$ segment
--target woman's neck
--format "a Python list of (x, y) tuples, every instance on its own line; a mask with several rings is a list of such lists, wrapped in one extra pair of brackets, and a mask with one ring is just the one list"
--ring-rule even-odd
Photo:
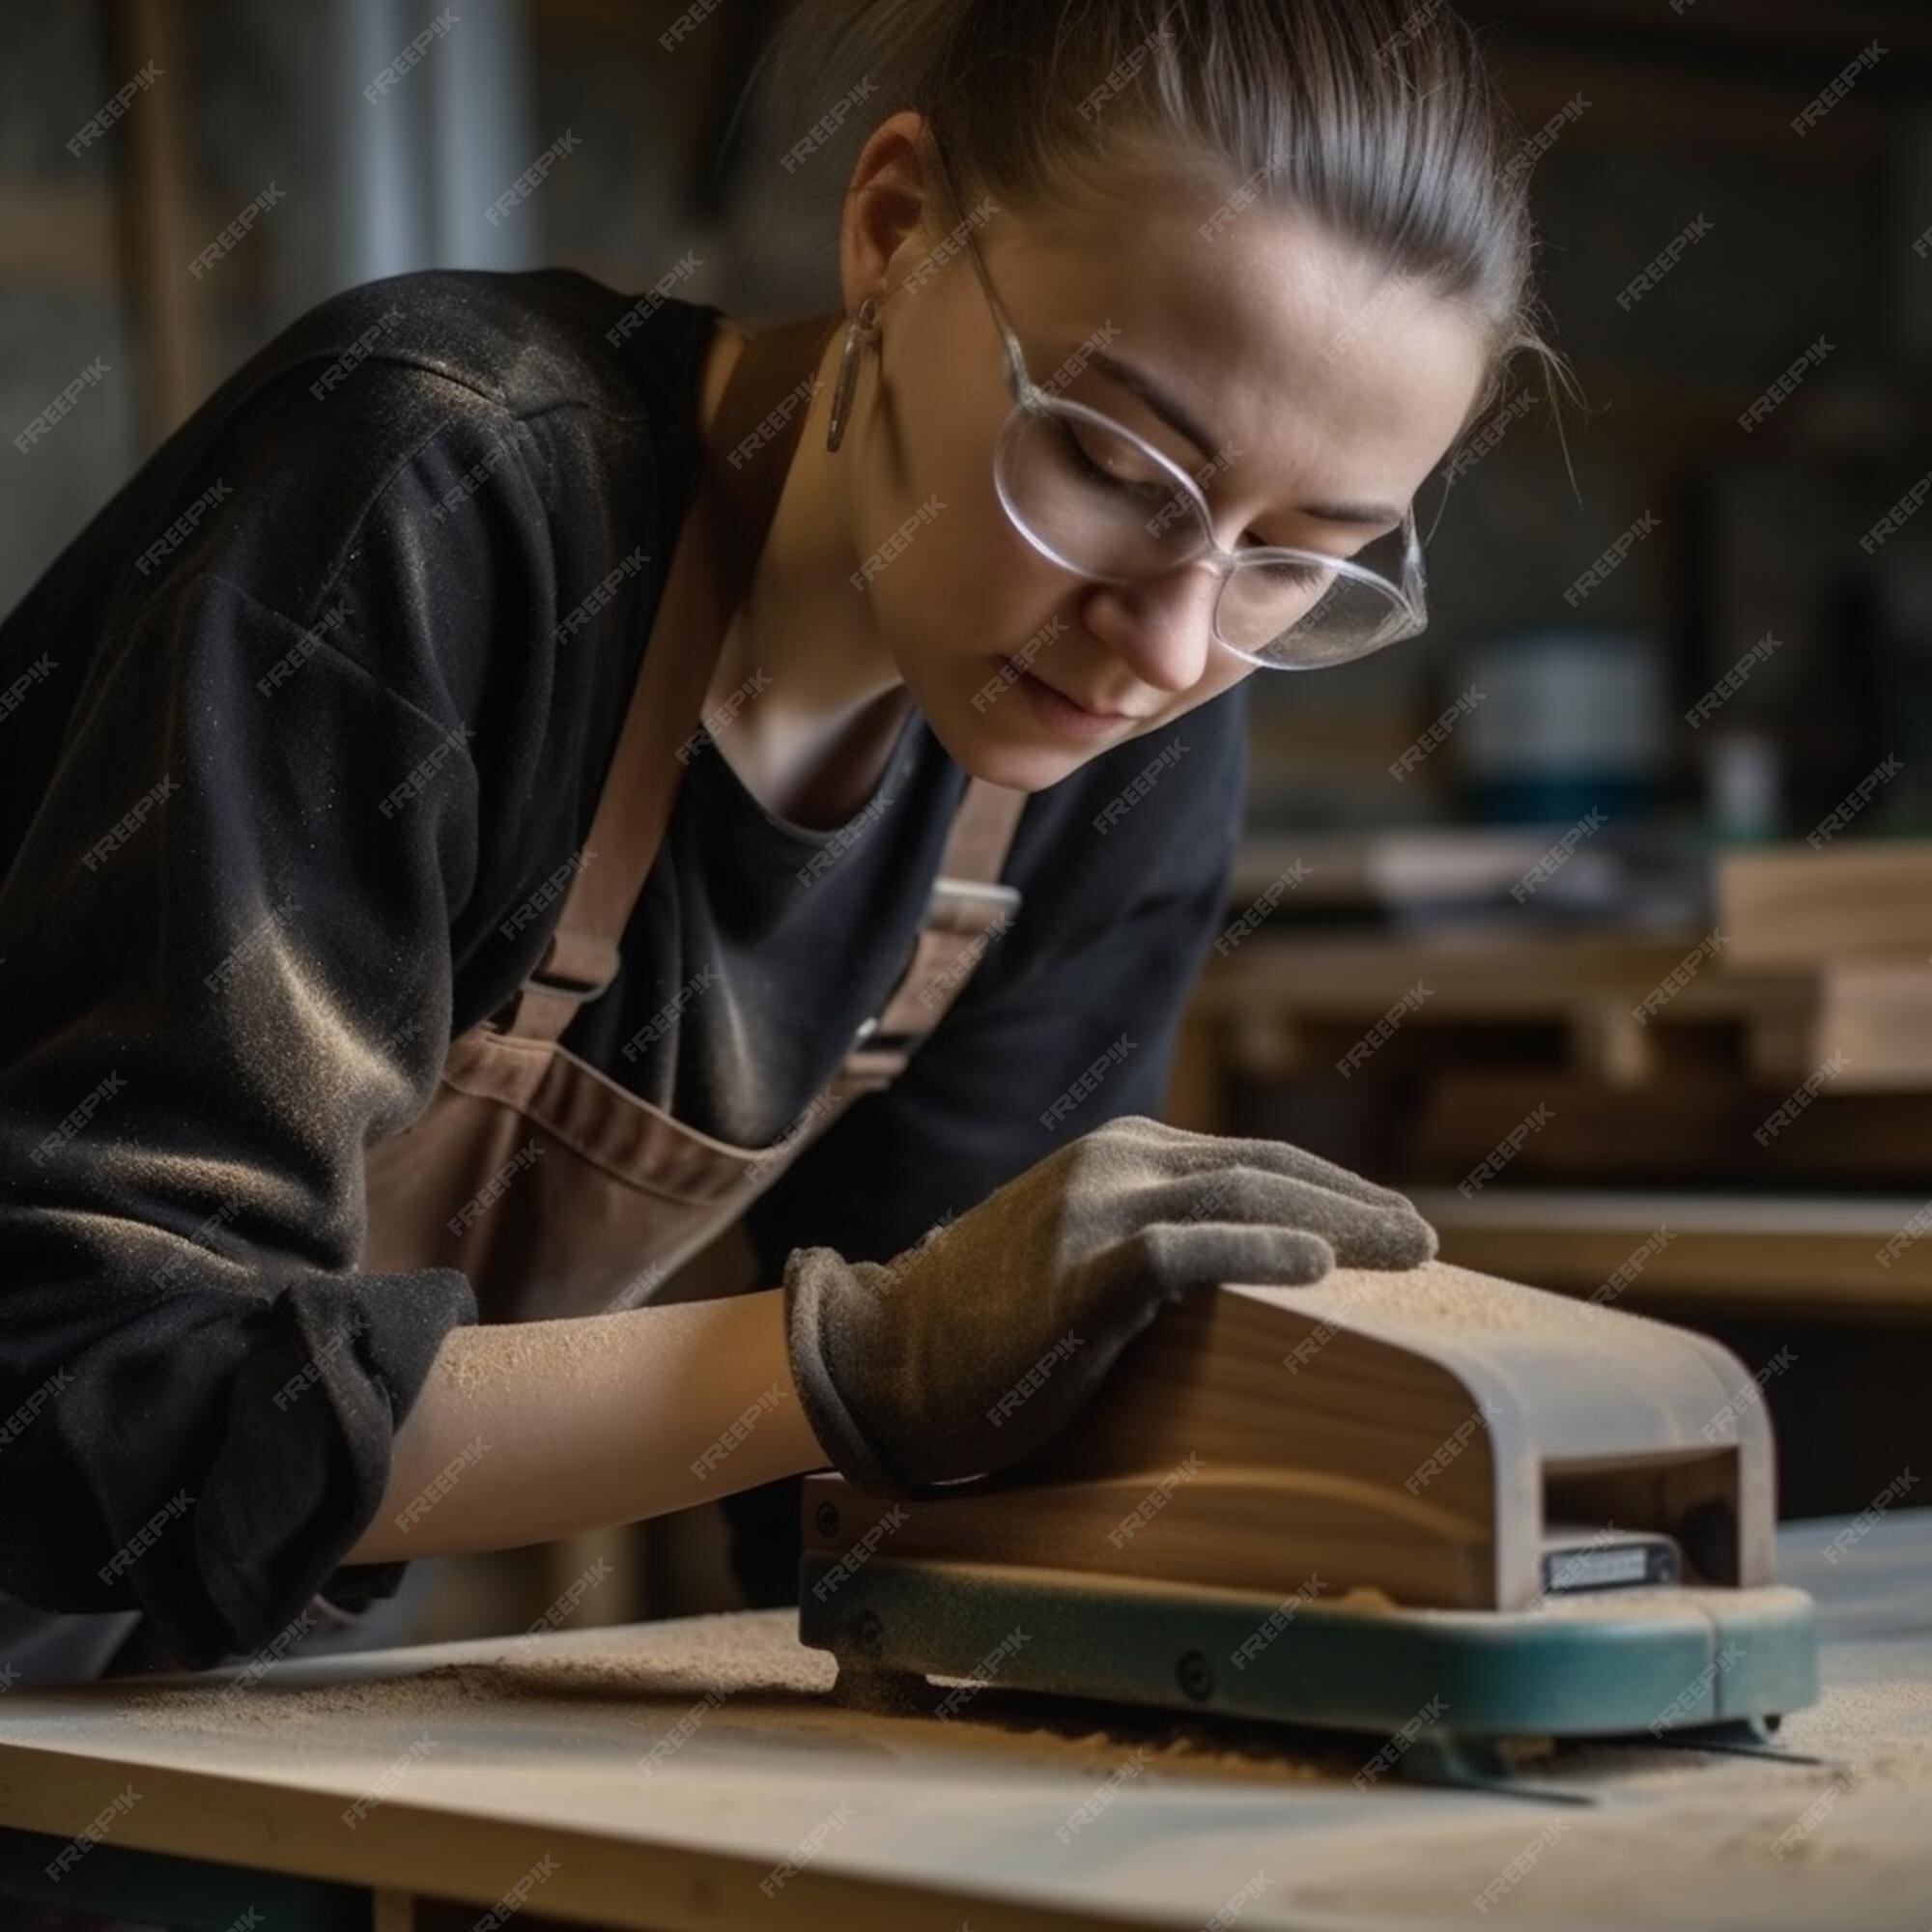
[[(871, 618), (869, 602), (850, 582), (859, 561), (851, 542), (847, 469), (825, 447), (824, 425), (844, 334), (835, 329), (822, 355), (814, 393), (751, 582), (730, 622), (705, 700), (706, 716), (723, 709), (732, 721), (715, 735), (718, 748), (747, 785), (767, 807), (803, 823), (843, 823), (870, 796), (912, 701)], [(698, 398), (700, 430), (711, 436), (727, 383), (750, 333), (723, 317), (703, 356)]]

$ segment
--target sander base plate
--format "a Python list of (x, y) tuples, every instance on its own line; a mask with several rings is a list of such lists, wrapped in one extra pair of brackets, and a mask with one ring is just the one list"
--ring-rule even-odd
[(1625, 1588), (1562, 1594), (1522, 1611), (1417, 1609), (1303, 1596), (1282, 1602), (1236, 1591), (1031, 1567), (873, 1556), (856, 1568), (835, 1554), (806, 1550), (801, 1567), (799, 1640), (838, 1657), (841, 1689), (872, 1679), (938, 1676), (1014, 1689), (1367, 1734), (1391, 1741), (1378, 1751), (1410, 1777), (1487, 1784), (1504, 1740), (1646, 1737), (1668, 1742), (1751, 1736), (1818, 1698), (1815, 1605), (1804, 1591), (1784, 1586)]

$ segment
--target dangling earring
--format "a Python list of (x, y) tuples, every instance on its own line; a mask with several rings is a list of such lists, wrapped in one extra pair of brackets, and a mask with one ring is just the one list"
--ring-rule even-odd
[(869, 295), (861, 301), (857, 314), (848, 329), (836, 384), (827, 437), (827, 450), (837, 453), (842, 441), (857, 383), (863, 348), (877, 342), (879, 334), (879, 305), (875, 298)]

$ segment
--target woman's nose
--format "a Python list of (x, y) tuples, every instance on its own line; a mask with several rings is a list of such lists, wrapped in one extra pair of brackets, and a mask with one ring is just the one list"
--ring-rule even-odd
[(1089, 591), (1084, 615), (1088, 627), (1144, 684), (1177, 696), (1194, 688), (1203, 679), (1217, 649), (1212, 637), (1212, 621), (1220, 579), (1198, 563), (1191, 563), (1126, 584), (1097, 583)]

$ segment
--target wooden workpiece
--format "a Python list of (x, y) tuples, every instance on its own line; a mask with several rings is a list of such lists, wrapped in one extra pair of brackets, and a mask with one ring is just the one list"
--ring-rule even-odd
[[(1312, 1574), (1412, 1606), (1520, 1610), (1541, 1598), (1545, 1520), (1673, 1533), (1713, 1506), (1725, 1522), (1714, 1583), (1769, 1584), (1775, 1515), (1770, 1431), (1758, 1390), (1744, 1366), (1718, 1344), (1685, 1330), (1438, 1262), (1406, 1272), (1338, 1269), (1309, 1288), (1228, 1285), (1169, 1310), (1123, 1356), (1074, 1430), (1029, 1461), (1018, 1479), (910, 1503), (894, 1516), (891, 1555), (1006, 1562), (1292, 1597)], [(828, 1550), (849, 1547), (877, 1510), (830, 1475), (807, 1483), (807, 1537)], [(814, 1535), (814, 1494), (833, 1501), (834, 1531)]]

